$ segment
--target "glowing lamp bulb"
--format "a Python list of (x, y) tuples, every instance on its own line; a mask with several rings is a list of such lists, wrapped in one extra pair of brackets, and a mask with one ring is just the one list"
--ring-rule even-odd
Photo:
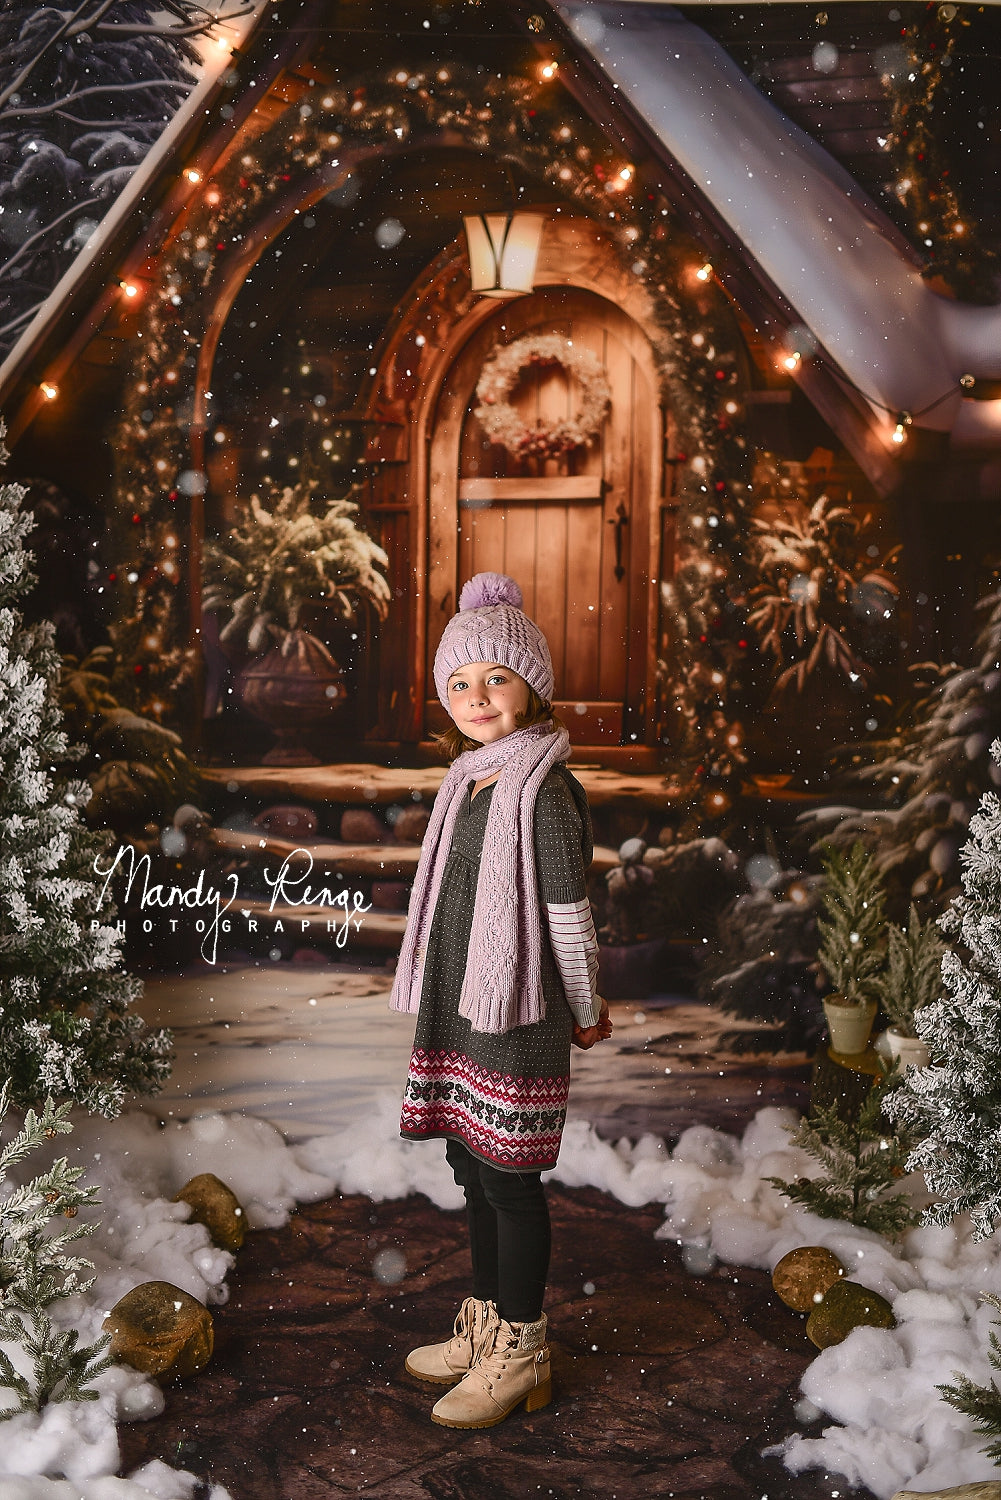
[(123, 279), (119, 284), (125, 296), (130, 299), (135, 298), (138, 294), (138, 287), (134, 284)]
[(627, 165), (620, 169), (618, 175), (619, 179), (624, 183), (628, 183), (632, 178), (634, 174), (634, 170), (632, 166)]
[(202, 180), (202, 173), (194, 168), (187, 168), (183, 174), (188, 181), (193, 184), (199, 184)]
[(902, 412), (897, 415), (895, 428), (891, 434), (891, 441), (898, 445), (902, 445), (907, 439), (907, 434), (906, 429), (911, 423), (912, 419), (910, 413), (906, 412)]
[(784, 369), (790, 372), (796, 371), (801, 362), (801, 354), (797, 351), (793, 351), (784, 357), (781, 363)]
[(559, 64), (555, 61), (549, 61), (542, 65), (540, 72), (542, 79), (546, 81), (551, 81), (558, 74)]
[(697, 279), (703, 282), (708, 282), (711, 278), (713, 274), (713, 269), (711, 264), (706, 262), (696, 270), (695, 275)]
[(58, 395), (58, 387), (54, 384), (48, 381), (43, 381), (40, 385), (40, 389), (43, 395), (47, 400), (52, 401), (56, 399)]

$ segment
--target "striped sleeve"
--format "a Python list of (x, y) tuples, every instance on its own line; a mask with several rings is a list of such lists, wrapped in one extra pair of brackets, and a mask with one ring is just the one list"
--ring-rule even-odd
[(586, 898), (580, 901), (564, 903), (546, 903), (550, 942), (567, 999), (579, 1026), (585, 1028), (595, 1025), (598, 1019), (598, 1005), (595, 998), (598, 966), (598, 946), (589, 902)]

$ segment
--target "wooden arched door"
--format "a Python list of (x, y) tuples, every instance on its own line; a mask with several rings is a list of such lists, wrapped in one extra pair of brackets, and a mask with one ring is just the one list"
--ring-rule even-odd
[[(431, 430), (428, 503), (427, 684), (425, 732), (435, 732), (447, 722), (433, 690), (432, 659), (445, 624), (456, 609), (461, 584), (477, 571), (490, 570), (511, 574), (523, 589), (526, 610), (544, 629), (552, 652), (556, 682), (555, 703), (576, 745), (643, 744), (647, 735), (647, 707), (652, 707), (656, 609), (661, 423), (653, 358), (648, 339), (632, 318), (602, 297), (578, 288), (550, 287), (499, 307), (465, 344), (445, 379)], [(605, 367), (612, 403), (598, 439), (558, 460), (521, 460), (489, 441), (474, 414), (477, 379), (495, 347), (535, 333), (558, 333), (594, 353)], [(511, 403), (530, 420), (572, 414), (580, 406), (575, 381), (560, 366), (526, 370), (511, 395)]]

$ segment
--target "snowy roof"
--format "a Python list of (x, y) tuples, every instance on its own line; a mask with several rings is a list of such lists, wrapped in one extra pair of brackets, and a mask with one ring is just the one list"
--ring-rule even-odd
[(990, 380), (1001, 376), (1001, 308), (963, 305), (934, 292), (899, 246), (899, 236), (887, 218), (831, 156), (764, 97), (718, 42), (672, 7), (635, 0), (579, 5), (554, 0), (554, 8), (611, 84), (729, 226), (850, 385), (867, 396), (890, 434), (896, 412), (922, 413), (916, 424), (951, 434), (953, 445), (1001, 445), (1001, 401), (964, 401), (958, 380), (963, 373)]

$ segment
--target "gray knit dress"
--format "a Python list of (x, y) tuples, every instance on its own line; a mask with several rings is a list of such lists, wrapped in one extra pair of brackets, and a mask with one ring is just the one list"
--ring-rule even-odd
[[(501, 1170), (546, 1170), (556, 1164), (566, 1112), (573, 1019), (548, 939), (544, 938), (541, 967), (545, 1012), (543, 1020), (496, 1035), (474, 1031), (458, 1011), (469, 943), (480, 862), (493, 784), (471, 798), (472, 779), (459, 813), (430, 930), (415, 1041), (403, 1101), (401, 1133), (406, 1139), (450, 1138), (459, 1141), (476, 1157)], [(552, 770), (539, 788), (534, 817), (534, 843), (543, 933), (546, 903), (575, 903), (586, 898), (585, 870), (592, 853), (591, 825), (584, 791), (564, 767)]]

